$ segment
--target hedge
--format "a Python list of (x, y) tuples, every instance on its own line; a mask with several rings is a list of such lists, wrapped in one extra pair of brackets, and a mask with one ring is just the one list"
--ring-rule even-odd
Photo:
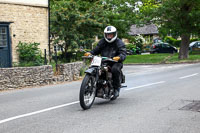
[[(166, 38), (165, 36), (164, 42), (166, 42), (176, 47), (180, 47), (181, 43), (181, 40), (176, 40), (175, 38), (167, 36)], [(200, 38), (195, 38), (197, 39), (190, 39), (190, 43), (194, 41), (196, 41), (200, 40)]]

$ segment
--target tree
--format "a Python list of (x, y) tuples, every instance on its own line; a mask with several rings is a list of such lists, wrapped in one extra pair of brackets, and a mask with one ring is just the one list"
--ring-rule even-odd
[(51, 14), (51, 36), (54, 37), (54, 41), (64, 47), (64, 54), (66, 55), (67, 50), (70, 48), (76, 48), (82, 45), (87, 45), (93, 41), (95, 36), (102, 32), (102, 28), (105, 27), (106, 19), (105, 20), (104, 6), (99, 2), (101, 1), (96, 0), (90, 1), (92, 0), (51, 0), (51, 10), (50, 8)]
[(103, 31), (106, 26), (111, 25), (115, 26), (118, 30), (118, 35), (121, 39), (123, 37), (127, 38), (129, 29), (133, 21), (134, 15), (134, 6), (131, 6), (128, 2), (129, 0), (120, 0), (116, 1), (104, 0), (51, 0), (50, 8), (51, 14), (51, 36), (54, 37), (54, 41), (64, 47), (65, 54), (69, 48), (75, 48), (81, 46), (85, 46), (91, 48), (87, 45), (92, 43), (94, 39), (94, 36), (98, 36), (103, 37)]
[(135, 8), (135, 0), (120, 0), (114, 1), (108, 0), (104, 0), (104, 4), (105, 4), (107, 8), (106, 12), (106, 16), (108, 19), (108, 20), (107, 24), (112, 25), (116, 27), (118, 31), (118, 37), (121, 38), (127, 38), (129, 37), (128, 33), (130, 29), (130, 26), (135, 23), (135, 15), (136, 13), (134, 12)]
[(196, 19), (200, 17), (200, 0), (189, 0), (191, 1), (185, 0), (142, 0), (143, 4), (140, 11), (140, 17), (144, 18), (145, 22), (154, 23), (155, 23), (159, 26), (162, 31), (175, 33), (181, 37), (181, 45), (179, 55), (179, 59), (185, 59), (189, 57), (188, 52), (190, 37), (193, 33), (199, 35), (200, 33), (200, 19)]

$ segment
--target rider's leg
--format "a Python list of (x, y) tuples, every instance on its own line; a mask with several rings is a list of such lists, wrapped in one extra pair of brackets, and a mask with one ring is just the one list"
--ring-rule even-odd
[(120, 85), (121, 71), (123, 64), (121, 63), (114, 63), (112, 66), (111, 70), (112, 74), (113, 84), (114, 89), (118, 90), (119, 93), (120, 89)]

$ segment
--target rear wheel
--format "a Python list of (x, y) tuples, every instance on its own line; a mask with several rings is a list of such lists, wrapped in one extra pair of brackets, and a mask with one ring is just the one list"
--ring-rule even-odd
[(90, 108), (92, 105), (95, 99), (96, 88), (95, 81), (95, 77), (91, 75), (87, 74), (86, 74), (82, 82), (80, 90), (79, 98), (81, 107), (85, 110)]

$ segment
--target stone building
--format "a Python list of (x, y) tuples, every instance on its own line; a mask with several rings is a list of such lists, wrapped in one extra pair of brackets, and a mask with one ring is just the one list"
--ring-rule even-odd
[(49, 20), (48, 17), (48, 0), (0, 0), (0, 67), (11, 67), (13, 62), (18, 62), (18, 56), (16, 50), (16, 46), (18, 45), (19, 41), (28, 43), (32, 42), (31, 43), (35, 42), (40, 43), (40, 47), (43, 52), (45, 48), (48, 52), (48, 44), (49, 39), (48, 38), (48, 30), (49, 32), (48, 25)]

